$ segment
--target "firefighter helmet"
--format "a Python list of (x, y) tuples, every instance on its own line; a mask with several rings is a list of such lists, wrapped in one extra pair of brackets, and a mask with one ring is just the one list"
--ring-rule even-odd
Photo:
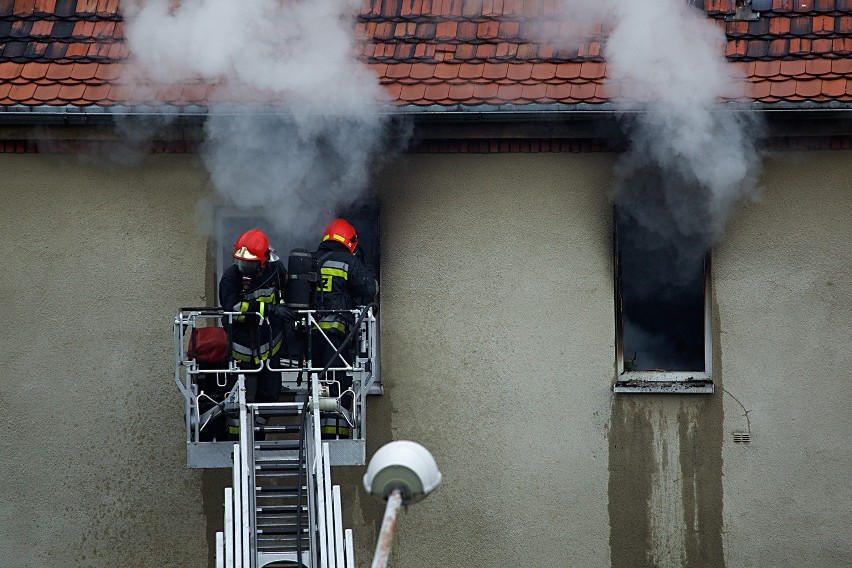
[(338, 218), (333, 221), (326, 229), (322, 240), (325, 241), (331, 239), (341, 242), (354, 254), (355, 250), (358, 245), (358, 240), (355, 228), (348, 222), (342, 218)]
[(235, 241), (233, 256), (240, 271), (245, 274), (251, 274), (259, 271), (263, 269), (270, 255), (269, 245), (267, 236), (260, 229), (255, 228), (245, 232)]

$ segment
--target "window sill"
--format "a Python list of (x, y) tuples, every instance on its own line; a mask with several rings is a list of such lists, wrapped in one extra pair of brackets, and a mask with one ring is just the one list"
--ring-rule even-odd
[(714, 386), (712, 380), (706, 378), (677, 380), (653, 379), (632, 378), (627, 380), (618, 380), (613, 386), (613, 393), (654, 394), (714, 394)]

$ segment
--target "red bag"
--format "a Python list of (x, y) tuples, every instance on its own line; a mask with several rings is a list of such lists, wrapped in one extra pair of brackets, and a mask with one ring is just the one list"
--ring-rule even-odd
[(193, 329), (189, 341), (189, 345), (187, 354), (190, 359), (195, 359), (198, 363), (211, 364), (222, 364), (227, 362), (227, 352), (228, 340), (226, 332), (223, 327), (203, 327)]

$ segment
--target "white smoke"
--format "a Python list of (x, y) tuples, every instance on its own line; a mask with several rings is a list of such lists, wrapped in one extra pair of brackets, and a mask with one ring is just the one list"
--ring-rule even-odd
[(620, 109), (629, 138), (627, 150), (619, 157), (612, 196), (615, 204), (628, 212), (650, 237), (686, 245), (684, 256), (703, 255), (720, 237), (736, 203), (754, 191), (761, 164), (755, 142), (762, 129), (754, 114), (734, 109), (724, 102), (741, 96), (744, 79), (736, 75), (734, 66), (725, 61), (725, 33), (700, 9), (683, 0), (656, 0), (650, 3), (631, 0), (559, 0), (556, 8), (560, 17), (572, 22), (574, 33), (561, 43), (571, 48), (594, 37), (603, 42), (603, 53), (614, 104)]
[[(724, 58), (725, 35), (702, 11), (682, 1), (669, 0), (650, 3), (618, 2), (619, 18), (606, 43), (608, 77), (619, 92), (618, 102), (624, 109), (638, 112), (630, 126), (630, 147), (619, 159), (613, 196), (617, 205), (630, 209), (637, 222), (652, 233), (665, 239), (678, 239), (694, 248), (687, 256), (704, 254), (720, 237), (736, 203), (754, 190), (760, 165), (755, 140), (760, 131), (756, 118), (748, 112), (726, 108), (722, 101), (735, 98), (744, 79), (735, 75), (733, 67)], [(660, 199), (649, 199), (649, 194), (657, 194)]]
[(336, 210), (350, 204), (367, 189), (372, 158), (379, 152), (388, 116), (380, 110), (378, 78), (355, 59), (355, 16), (361, 3), (356, 0), (252, 0), (246, 3), (229, 0), (151, 0), (124, 3), (125, 32), (132, 59), (128, 78), (142, 88), (149, 83), (160, 85), (211, 84), (202, 158), (216, 192), (232, 207), (246, 210), (263, 209), (276, 225), (277, 233), (302, 234), (322, 226)]
[(649, 3), (632, 0), (600, 0), (591, 4), (580, 0), (558, 0), (559, 17), (572, 20), (575, 33), (561, 44), (570, 50), (594, 40), (602, 43), (610, 91), (627, 135), (627, 149), (618, 156), (611, 196), (615, 206), (623, 314), (625, 358), (638, 355), (637, 370), (658, 368), (696, 370), (704, 368), (704, 258), (721, 236), (737, 202), (754, 193), (761, 164), (755, 141), (761, 133), (760, 121), (752, 114), (729, 104), (744, 92), (744, 80), (724, 58), (726, 38), (722, 29), (701, 10), (685, 0), (655, 0)]

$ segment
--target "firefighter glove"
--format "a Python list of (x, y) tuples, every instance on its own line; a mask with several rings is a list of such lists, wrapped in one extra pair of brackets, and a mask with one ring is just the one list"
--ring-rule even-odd
[(296, 314), (291, 310), (282, 304), (274, 304), (269, 307), (269, 314), (275, 317), (281, 318), (283, 320), (289, 322), (294, 322), (297, 318)]

